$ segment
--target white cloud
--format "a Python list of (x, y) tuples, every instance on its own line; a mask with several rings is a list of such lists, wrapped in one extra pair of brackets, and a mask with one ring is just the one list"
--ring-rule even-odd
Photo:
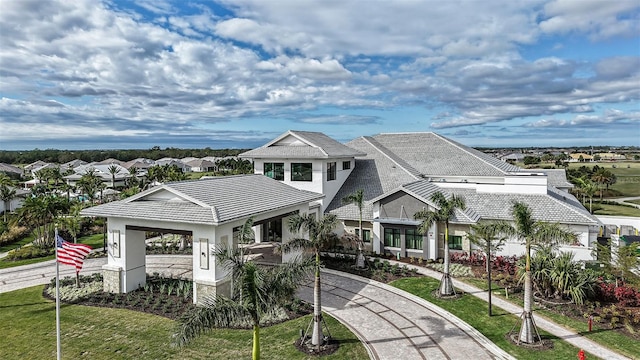
[(638, 36), (640, 29), (640, 4), (635, 0), (619, 0), (615, 1), (599, 0), (556, 0), (546, 4), (544, 8), (545, 20), (540, 22), (540, 29), (547, 33), (565, 33), (573, 31), (577, 31), (590, 34), (591, 38), (600, 40), (616, 36)]

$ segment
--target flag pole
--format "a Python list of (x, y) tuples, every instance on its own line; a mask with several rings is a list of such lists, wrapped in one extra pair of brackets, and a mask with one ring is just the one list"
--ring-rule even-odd
[(55, 226), (55, 242), (56, 264), (56, 334), (57, 356), (57, 360), (61, 360), (61, 346), (60, 325), (60, 307), (59, 284), (59, 273), (58, 250), (58, 230)]

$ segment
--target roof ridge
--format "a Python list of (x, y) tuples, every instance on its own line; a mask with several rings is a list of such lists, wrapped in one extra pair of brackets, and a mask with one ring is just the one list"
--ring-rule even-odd
[[(574, 206), (562, 201), (555, 196), (550, 194), (548, 192), (544, 195), (547, 196), (557, 203), (558, 203), (567, 208), (568, 208), (582, 217), (592, 221), (594, 220), (587, 216)], [(593, 216), (593, 218), (597, 219), (596, 217), (590, 214), (589, 215)], [(596, 220), (597, 223), (601, 222), (598, 220)], [(548, 189), (552, 186), (548, 186), (547, 189)], [(556, 193), (556, 195), (561, 195), (557, 193)], [(586, 212), (586, 207), (585, 210)]]
[(446, 142), (469, 154), (479, 160), (497, 170), (505, 175), (509, 173), (509, 172), (499, 168), (485, 159), (470, 151), (470, 149), (474, 149), (443, 136), (434, 132), (432, 134), (437, 137)]
[[(411, 176), (416, 179), (416, 181), (420, 180), (420, 172), (394, 153), (372, 137), (370, 136), (362, 136), (363, 140), (373, 147), (399, 167)], [(405, 164), (401, 164), (400, 161), (404, 163)]]

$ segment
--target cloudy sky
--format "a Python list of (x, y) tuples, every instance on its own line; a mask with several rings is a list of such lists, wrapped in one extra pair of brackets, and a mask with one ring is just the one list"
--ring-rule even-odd
[(243, 148), (259, 146), (289, 129), (319, 131), (341, 141), (384, 132), (434, 131), (471, 146), (640, 145), (640, 0), (533, 0), (521, 1), (439, 0), (419, 1), (269, 0), (172, 1), (158, 0), (123, 1), (109, 0), (0, 0), (0, 150), (44, 148), (74, 149), (180, 147)]

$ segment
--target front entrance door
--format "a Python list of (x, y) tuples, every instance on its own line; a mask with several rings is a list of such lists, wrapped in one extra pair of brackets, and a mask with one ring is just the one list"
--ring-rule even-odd
[(262, 242), (277, 242), (282, 243), (282, 218), (265, 222), (262, 226), (262, 235), (263, 233)]

